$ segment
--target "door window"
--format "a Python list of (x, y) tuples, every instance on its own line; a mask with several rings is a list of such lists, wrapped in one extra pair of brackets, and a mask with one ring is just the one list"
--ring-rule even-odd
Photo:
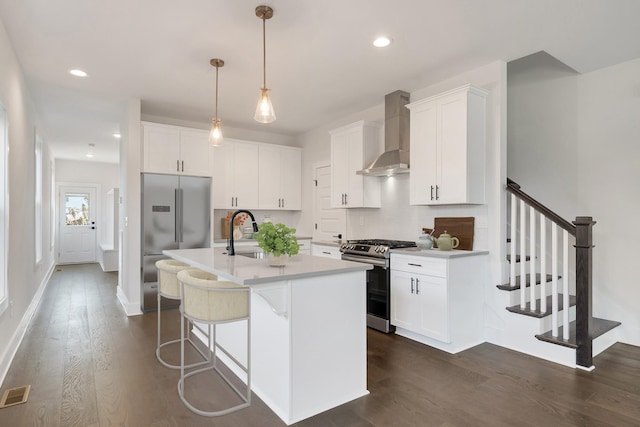
[(65, 210), (66, 226), (84, 226), (89, 225), (90, 221), (89, 215), (90, 201), (89, 194), (73, 194), (67, 193), (65, 200)]

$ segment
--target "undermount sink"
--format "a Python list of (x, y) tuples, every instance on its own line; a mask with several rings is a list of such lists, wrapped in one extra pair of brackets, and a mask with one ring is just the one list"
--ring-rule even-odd
[(245, 257), (249, 258), (260, 259), (264, 259), (265, 257), (265, 253), (261, 251), (257, 252), (236, 252), (236, 255)]

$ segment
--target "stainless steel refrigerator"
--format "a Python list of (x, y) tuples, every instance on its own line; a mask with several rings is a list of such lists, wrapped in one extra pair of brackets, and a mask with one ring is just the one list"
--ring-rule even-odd
[[(141, 246), (142, 262), (141, 310), (146, 311), (157, 310), (157, 276), (156, 261), (168, 258), (162, 254), (162, 250), (210, 247), (211, 239), (210, 178), (153, 174), (142, 174), (142, 242)], [(179, 301), (162, 298), (161, 304), (162, 308), (178, 307)]]

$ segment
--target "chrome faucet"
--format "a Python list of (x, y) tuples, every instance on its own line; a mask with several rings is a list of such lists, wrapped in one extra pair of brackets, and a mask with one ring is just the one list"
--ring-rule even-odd
[(229, 244), (227, 248), (227, 253), (230, 257), (235, 255), (234, 242), (233, 230), (235, 217), (239, 214), (244, 213), (248, 214), (252, 221), (253, 231), (258, 233), (258, 227), (254, 215), (250, 211), (246, 210), (236, 210), (232, 215), (229, 222)]

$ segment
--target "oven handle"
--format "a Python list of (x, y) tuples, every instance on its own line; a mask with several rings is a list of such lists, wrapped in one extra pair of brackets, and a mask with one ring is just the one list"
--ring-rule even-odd
[(342, 260), (358, 262), (370, 264), (381, 267), (387, 269), (387, 264), (386, 260), (382, 259), (369, 258), (356, 256), (352, 255), (342, 254), (341, 258)]

